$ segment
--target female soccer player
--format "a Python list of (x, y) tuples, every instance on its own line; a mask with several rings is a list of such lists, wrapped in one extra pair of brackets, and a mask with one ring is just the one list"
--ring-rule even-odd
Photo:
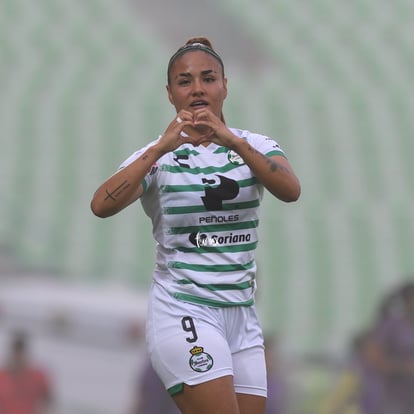
[(300, 185), (281, 147), (270, 137), (226, 126), (222, 110), (227, 93), (227, 81), (222, 60), (206, 37), (191, 39), (172, 56), (168, 65), (168, 97), (177, 114), (159, 138), (137, 151), (121, 164), (120, 169), (97, 189), (91, 203), (92, 212), (99, 217), (112, 216), (140, 198), (145, 213), (152, 219), (154, 237), (157, 243), (157, 252), (149, 303), (147, 325), (147, 344), (153, 367), (183, 414), (264, 414), (266, 399), (266, 373), (262, 329), (257, 318), (254, 303), (256, 265), (254, 255), (258, 240), (259, 208), (264, 188), (280, 200), (287, 202), (296, 201), (300, 194)]

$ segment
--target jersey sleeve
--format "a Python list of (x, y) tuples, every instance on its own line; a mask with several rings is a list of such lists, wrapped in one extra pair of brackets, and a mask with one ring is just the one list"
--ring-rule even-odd
[(277, 155), (282, 156), (286, 158), (286, 155), (284, 151), (276, 141), (270, 137), (258, 134), (249, 134), (248, 139), (249, 143), (256, 149), (267, 156), (272, 156)]
[(287, 157), (284, 151), (278, 143), (274, 139), (264, 135), (246, 130), (234, 128), (229, 128), (233, 134), (239, 137), (244, 139), (254, 148), (258, 151), (267, 156), (280, 156)]

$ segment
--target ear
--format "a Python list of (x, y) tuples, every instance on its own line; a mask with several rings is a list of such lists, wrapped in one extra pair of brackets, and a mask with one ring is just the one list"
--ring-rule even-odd
[(174, 102), (170, 88), (168, 84), (167, 83), (166, 87), (168, 95), (169, 102), (174, 106), (175, 106), (174, 103)]
[(227, 95), (227, 78), (225, 78), (223, 79), (223, 83), (224, 93), (223, 100), (226, 99)]

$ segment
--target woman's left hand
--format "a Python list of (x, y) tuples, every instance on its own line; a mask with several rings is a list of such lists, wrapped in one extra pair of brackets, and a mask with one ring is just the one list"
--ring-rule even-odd
[(201, 136), (199, 142), (198, 140), (196, 146), (206, 142), (213, 142), (224, 147), (231, 148), (233, 143), (238, 139), (227, 127), (223, 121), (217, 116), (207, 108), (196, 110), (193, 114), (193, 120), (194, 128), (209, 129), (209, 134)]

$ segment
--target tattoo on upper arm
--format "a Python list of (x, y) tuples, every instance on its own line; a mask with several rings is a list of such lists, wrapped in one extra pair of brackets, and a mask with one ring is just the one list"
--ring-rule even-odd
[(117, 197), (124, 191), (129, 187), (130, 187), (130, 183), (126, 180), (123, 182), (111, 192), (107, 189), (105, 190), (107, 195), (104, 200), (105, 201), (109, 199), (113, 200), (111, 201), (116, 201)]
[(269, 165), (271, 172), (274, 172), (278, 170), (282, 170), (286, 173), (290, 174), (290, 173), (289, 169), (279, 163), (274, 160), (267, 158), (267, 161), (266, 161)]
[(267, 164), (268, 164), (271, 171), (272, 172), (276, 172), (277, 170), (281, 170), (285, 172), (286, 173), (290, 174), (290, 173), (289, 169), (279, 163), (274, 160), (271, 159), (262, 153), (256, 150), (256, 149), (252, 147), (248, 148), (253, 152), (254, 152), (258, 154), (263, 158), (264, 158)]

